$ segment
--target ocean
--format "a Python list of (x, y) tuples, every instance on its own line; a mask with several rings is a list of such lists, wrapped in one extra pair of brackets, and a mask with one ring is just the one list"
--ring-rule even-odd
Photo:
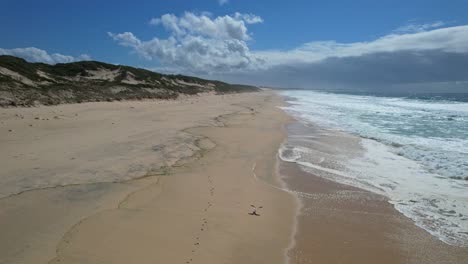
[(289, 105), (283, 108), (304, 125), (311, 128), (310, 133), (294, 134), (284, 143), (280, 150), (279, 155), (284, 161), (298, 163), (304, 170), (335, 181), (361, 188), (386, 196), (396, 209), (411, 219), (419, 226), (448, 244), (459, 246), (468, 247), (468, 94), (355, 94), (335, 93), (307, 90), (283, 90), (279, 93), (284, 96)]

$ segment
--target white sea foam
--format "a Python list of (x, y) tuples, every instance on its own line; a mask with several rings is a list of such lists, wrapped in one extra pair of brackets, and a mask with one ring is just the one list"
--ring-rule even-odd
[(309, 91), (290, 91), (283, 94), (295, 99), (286, 110), (302, 121), (317, 124), (323, 127), (339, 129), (362, 137), (361, 144), (365, 150), (364, 154), (353, 158), (335, 157), (324, 157), (323, 154), (300, 144), (297, 140), (293, 143), (286, 143), (280, 150), (280, 157), (286, 161), (299, 163), (306, 168), (317, 171), (323, 171), (326, 177), (338, 182), (366, 189), (387, 196), (397, 209), (411, 219), (419, 226), (449, 244), (468, 247), (468, 181), (452, 179), (468, 176), (468, 103), (432, 102), (399, 98), (389, 98), (321, 93)]

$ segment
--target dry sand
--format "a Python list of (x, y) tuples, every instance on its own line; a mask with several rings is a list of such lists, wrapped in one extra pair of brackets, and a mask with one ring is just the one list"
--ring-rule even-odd
[[(290, 243), (295, 212), (294, 197), (253, 178), (252, 168), (256, 163), (255, 172), (258, 177), (275, 183), (275, 154), (284, 137), (283, 124), (289, 118), (274, 106), (279, 104), (278, 98), (267, 92), (262, 93), (221, 96), (210, 95), (175, 101), (162, 101), (94, 103), (33, 108), (0, 109), (1, 162), (0, 181), (0, 263), (281, 263), (285, 261), (285, 250)], [(261, 216), (249, 216), (251, 203), (264, 208), (259, 211)]]

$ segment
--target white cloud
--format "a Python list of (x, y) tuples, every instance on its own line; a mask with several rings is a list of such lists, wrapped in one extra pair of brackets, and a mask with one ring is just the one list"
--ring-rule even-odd
[(236, 12), (234, 15), (235, 18), (241, 20), (245, 21), (245, 23), (250, 24), (252, 24), (263, 23), (263, 19), (259, 16), (252, 14), (245, 14)]
[(442, 21), (437, 21), (432, 23), (420, 24), (410, 23), (400, 27), (394, 30), (394, 33), (415, 33), (422, 32), (433, 29), (442, 27), (446, 25), (446, 23)]
[(251, 51), (251, 57), (262, 60), (263, 64), (253, 67), (249, 66), (241, 71), (226, 73), (220, 73), (204, 76), (208, 78), (218, 78), (231, 82), (287, 87), (370, 91), (457, 92), (466, 92), (468, 77), (466, 71), (468, 64), (468, 25), (427, 30), (411, 33), (393, 33), (367, 42), (340, 43), (333, 41), (310, 42), (290, 50), (266, 50)]
[(198, 14), (187, 12), (180, 17), (172, 14), (165, 14), (160, 17), (151, 19), (149, 23), (156, 26), (162, 26), (171, 34), (167, 39), (154, 38), (143, 42), (131, 32), (126, 32), (118, 34), (108, 33), (111, 37), (121, 45), (132, 48), (141, 56), (150, 60), (156, 59), (165, 66), (172, 67), (176, 66), (181, 69), (193, 72), (207, 72), (239, 70), (261, 63), (261, 59), (253, 58), (246, 42), (251, 39), (247, 25), (260, 23), (264, 21), (258, 16), (251, 14), (245, 14), (237, 13), (231, 16), (229, 15), (214, 17), (206, 13)]
[(119, 42), (122, 46), (131, 47), (135, 48), (141, 45), (141, 41), (132, 34), (134, 33), (128, 32), (121, 33), (119, 34), (114, 34), (110, 32), (108, 32), (108, 35), (115, 40)]
[(332, 57), (352, 57), (381, 52), (416, 51), (439, 50), (449, 52), (463, 53), (468, 52), (468, 26), (457, 26), (409, 34), (390, 34), (374, 40), (366, 42), (340, 43), (333, 41), (323, 41), (306, 43), (299, 47), (291, 50), (282, 51), (278, 50), (262, 51), (251, 52), (253, 55), (266, 61), (266, 66), (273, 66), (283, 64), (310, 63), (317, 62)]
[(33, 47), (27, 47), (29, 48), (24, 48), (4, 49), (0, 48), (0, 55), (9, 55), (19, 57), (24, 59), (30, 62), (39, 62), (51, 64), (62, 63), (74, 62), (75, 61), (90, 60), (91, 58), (88, 54), (83, 54), (77, 57), (70, 56), (57, 53), (49, 54), (44, 50)]
[(405, 26), (384, 36), (370, 41), (343, 43), (339, 43), (335, 41), (320, 41), (305, 43), (295, 48), (287, 50), (251, 50), (248, 45), (252, 37), (248, 30), (248, 25), (262, 23), (264, 19), (253, 14), (235, 13), (231, 15), (213, 17), (209, 14), (202, 14), (186, 13), (181, 16), (167, 14), (151, 20), (151, 24), (164, 27), (170, 34), (169, 38), (163, 39), (155, 38), (145, 41), (140, 40), (130, 32), (109, 35), (121, 45), (131, 47), (140, 55), (148, 59), (157, 60), (163, 68), (179, 68), (179, 72), (194, 73), (204, 73), (249, 72), (268, 69), (281, 66), (294, 66), (317, 63), (333, 58), (359, 57), (379, 53), (391, 53), (436, 51), (452, 53), (468, 53), (468, 25), (440, 28), (445, 23), (437, 22), (429, 24)]
[(229, 3), (229, 0), (218, 0), (219, 5), (221, 6), (226, 4)]
[(160, 17), (151, 19), (149, 23), (156, 26), (161, 25), (172, 34), (176, 36), (199, 35), (211, 38), (222, 39), (228, 39), (249, 40), (250, 36), (248, 32), (246, 24), (255, 24), (263, 22), (261, 17), (251, 14), (246, 14), (236, 13), (232, 16), (227, 15), (214, 18), (205, 13), (200, 15), (189, 12), (185, 12), (182, 16), (179, 17), (173, 14), (165, 14)]

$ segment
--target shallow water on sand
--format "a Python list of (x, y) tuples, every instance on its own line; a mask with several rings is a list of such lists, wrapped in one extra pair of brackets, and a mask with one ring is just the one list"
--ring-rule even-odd
[(298, 119), (303, 127), (292, 127), (288, 140), (281, 148), (279, 153), (282, 160), (299, 164), (306, 170), (325, 178), (368, 190), (388, 197), (395, 208), (411, 219), (418, 225), (448, 244), (468, 247), (468, 181), (462, 179), (468, 171), (468, 129), (465, 124), (468, 119), (468, 104), (457, 102), (430, 102), (422, 100), (395, 98), (380, 98), (369, 96), (326, 94), (308, 91), (288, 91), (283, 94), (293, 99), (285, 110)]

